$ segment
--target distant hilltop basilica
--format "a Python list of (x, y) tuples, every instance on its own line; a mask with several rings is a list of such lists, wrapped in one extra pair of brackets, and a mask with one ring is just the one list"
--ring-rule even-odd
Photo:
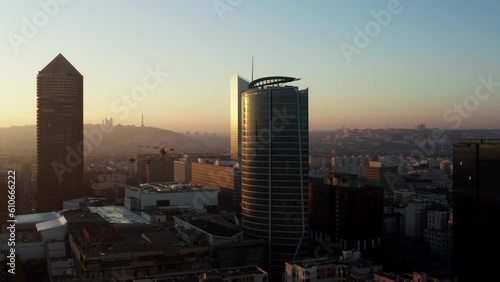
[(102, 121), (102, 125), (107, 126), (105, 127), (109, 127), (113, 126), (113, 118), (107, 119), (109, 118), (104, 118)]

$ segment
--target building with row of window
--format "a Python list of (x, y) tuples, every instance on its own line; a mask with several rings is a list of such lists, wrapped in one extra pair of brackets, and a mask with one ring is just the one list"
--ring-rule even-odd
[(198, 162), (192, 162), (191, 165), (192, 177), (191, 182), (196, 185), (202, 185), (212, 187), (218, 191), (219, 195), (219, 209), (226, 211), (240, 213), (241, 207), (241, 168), (238, 162), (234, 161), (216, 160), (210, 161), (203, 159), (199, 159)]
[(333, 282), (342, 281), (371, 282), (374, 274), (382, 272), (382, 266), (360, 258), (360, 251), (344, 251), (342, 256), (330, 257), (323, 259), (310, 259), (294, 262), (287, 262), (285, 266), (284, 281), (289, 282)]
[(149, 183), (141, 184), (140, 187), (129, 187), (125, 188), (125, 195), (124, 204), (126, 208), (135, 211), (140, 211), (158, 209), (167, 209), (185, 207), (197, 210), (205, 210), (209, 207), (214, 207), (218, 205), (218, 192), (214, 188), (202, 186), (197, 186), (189, 184), (173, 183)]

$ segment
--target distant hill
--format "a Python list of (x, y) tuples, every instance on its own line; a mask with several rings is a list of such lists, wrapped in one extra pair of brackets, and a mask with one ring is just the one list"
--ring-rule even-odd
[(17, 126), (6, 128), (0, 128), (0, 154), (3, 155), (25, 155), (32, 156), (36, 155), (36, 126), (32, 125), (26, 126)]
[[(121, 125), (113, 126), (111, 130), (101, 129), (101, 125), (95, 125), (87, 124), (84, 126), (85, 138), (89, 145), (86, 149), (90, 156), (95, 154), (102, 155), (129, 155), (132, 153), (155, 153), (160, 151), (155, 148), (145, 148), (138, 145), (146, 146), (174, 148), (175, 153), (198, 153), (221, 152), (228, 151), (229, 145), (229, 138), (225, 137), (189, 137), (173, 131), (150, 127), (139, 127), (127, 125)], [(36, 156), (36, 125), (29, 125), (27, 126), (17, 126), (6, 128), (0, 128), (0, 155), (9, 155), (13, 154), (17, 155)]]

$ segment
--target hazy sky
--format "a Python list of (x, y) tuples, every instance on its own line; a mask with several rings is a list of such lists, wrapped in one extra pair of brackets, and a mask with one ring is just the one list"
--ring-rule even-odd
[[(361, 128), (411, 127), (424, 122), (428, 127), (457, 128), (499, 128), (500, 88), (500, 1), (447, 0), (443, 1), (419, 0), (343, 1), (247, 0), (151, 1), (51, 0), (29, 1), (2, 0), (0, 12), (0, 93), (1, 97), (0, 128), (15, 125), (36, 124), (36, 74), (61, 52), (84, 76), (84, 122), (99, 123), (103, 117), (114, 117), (115, 123), (140, 125), (141, 113), (145, 118), (145, 124), (178, 131), (229, 132), (229, 87), (231, 74), (238, 74), (251, 79), (251, 56), (255, 57), (254, 78), (275, 75), (295, 76), (303, 79), (293, 84), (303, 88), (309, 87), (310, 129)], [(143, 96), (130, 96), (144, 86), (148, 88)], [(127, 95), (132, 97), (129, 106), (121, 99)], [(158, 82), (153, 79), (151, 72), (159, 73)]]

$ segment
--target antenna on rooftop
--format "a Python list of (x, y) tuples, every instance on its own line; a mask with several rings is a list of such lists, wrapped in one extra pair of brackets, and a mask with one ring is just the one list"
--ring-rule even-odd
[(251, 75), (251, 81), (253, 81), (254, 73), (254, 58), (252, 55), (252, 60)]

